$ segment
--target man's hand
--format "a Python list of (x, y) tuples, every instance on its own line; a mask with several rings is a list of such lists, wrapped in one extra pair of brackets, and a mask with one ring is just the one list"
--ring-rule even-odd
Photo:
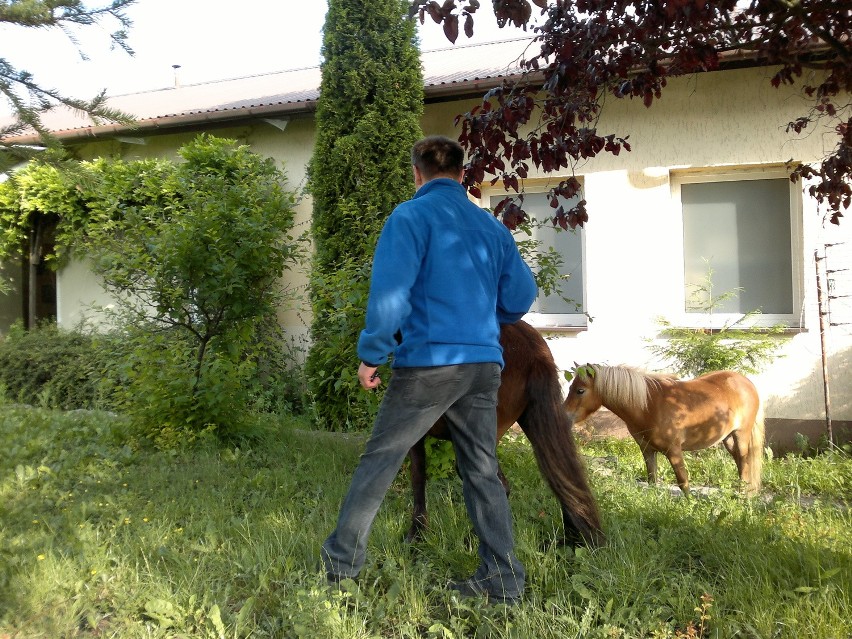
[(361, 384), (364, 389), (369, 390), (375, 389), (377, 387), (381, 384), (381, 379), (378, 375), (378, 368), (369, 366), (362, 362), (359, 367), (358, 372), (358, 377)]

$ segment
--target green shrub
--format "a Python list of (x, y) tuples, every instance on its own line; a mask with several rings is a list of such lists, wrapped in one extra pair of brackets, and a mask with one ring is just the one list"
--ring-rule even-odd
[(305, 346), (283, 329), (275, 317), (269, 317), (262, 321), (256, 329), (255, 346), (257, 360), (255, 376), (248, 381), (249, 403), (251, 410), (259, 413), (294, 414), (303, 414), (307, 406), (307, 387), (303, 364)]
[(369, 427), (378, 394), (366, 394), (358, 383), (356, 343), (363, 324), (369, 280), (369, 268), (378, 234), (391, 210), (414, 193), (409, 149), (422, 134), (419, 123), (423, 108), (423, 84), (413, 22), (407, 19), (407, 3), (402, 0), (330, 0), (324, 29), (321, 91), (316, 113), (317, 135), (315, 150), (309, 169), (309, 188), (313, 198), (312, 232), (316, 250), (312, 264), (311, 297), (312, 311), (312, 347), (305, 367), (316, 418), (322, 427), (332, 430), (357, 430)]
[(259, 339), (268, 318), (288, 299), (289, 292), (280, 288), (281, 277), (299, 259), (299, 241), (291, 236), (295, 195), (284, 188), (286, 177), (271, 159), (263, 158), (233, 141), (202, 135), (178, 150), (184, 161), (102, 162), (95, 167), (100, 177), (87, 195), (92, 221), (81, 231), (82, 245), (117, 305), (109, 314), (125, 343), (118, 345), (112, 377), (117, 381), (116, 402), (143, 432), (162, 447), (171, 448), (211, 432), (226, 439), (240, 432), (253, 404), (260, 396), (256, 380), (262, 355), (270, 350), (269, 342)]
[[(666, 343), (651, 345), (649, 350), (670, 364), (675, 374), (681, 377), (696, 377), (713, 371), (734, 370), (744, 374), (757, 373), (774, 360), (782, 343), (778, 338), (786, 328), (781, 323), (770, 327), (756, 327), (749, 325), (761, 314), (758, 309), (744, 314), (737, 319), (727, 322), (720, 328), (693, 328), (676, 326), (664, 319), (657, 320)], [(711, 315), (728, 300), (736, 296), (740, 290), (729, 291), (718, 295), (713, 295), (712, 270), (708, 270), (704, 283), (696, 286), (689, 300), (689, 308)]]
[(69, 410), (103, 407), (104, 400), (100, 373), (104, 365), (102, 354), (93, 344), (93, 337), (81, 330), (63, 330), (52, 324), (45, 323), (28, 332), (18, 322), (10, 329), (9, 333), (0, 343), (0, 382), (5, 390), (7, 400), (50, 408)]
[(382, 387), (369, 394), (361, 388), (357, 375), (359, 361), (356, 348), (358, 333), (363, 326), (367, 301), (367, 283), (369, 264), (360, 267), (347, 263), (333, 272), (325, 273), (315, 272), (312, 277), (312, 288), (330, 297), (328, 303), (316, 308), (314, 318), (313, 341), (306, 368), (312, 407), (316, 421), (321, 428), (336, 431), (363, 430), (371, 425), (384, 391)]

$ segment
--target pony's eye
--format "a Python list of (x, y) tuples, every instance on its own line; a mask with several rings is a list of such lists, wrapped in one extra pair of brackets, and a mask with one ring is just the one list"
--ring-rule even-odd
[(576, 388), (576, 393), (580, 395), (584, 394), (586, 389), (582, 388), (578, 388), (577, 390)]

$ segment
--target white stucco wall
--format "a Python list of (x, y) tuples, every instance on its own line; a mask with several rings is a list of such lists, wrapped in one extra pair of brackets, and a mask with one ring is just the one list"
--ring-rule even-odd
[[(673, 197), (673, 180), (681, 172), (725, 167), (732, 172), (782, 166), (787, 160), (816, 162), (834, 147), (834, 133), (820, 129), (799, 137), (785, 133), (785, 124), (805, 111), (806, 105), (795, 88), (772, 89), (766, 69), (748, 69), (710, 73), (671, 80), (661, 99), (648, 110), (639, 101), (608, 100), (598, 129), (628, 137), (633, 150), (616, 156), (604, 154), (577, 167), (590, 217), (584, 233), (586, 307), (593, 320), (584, 328), (547, 333), (558, 365), (565, 370), (577, 362), (623, 363), (648, 368), (658, 366), (646, 346), (658, 334), (657, 317), (675, 317), (681, 310), (683, 295), (683, 265), (680, 204)], [(824, 225), (813, 200), (803, 195), (797, 217), (795, 268), (801, 293), (801, 327), (783, 338), (782, 356), (767, 371), (754, 378), (764, 398), (768, 417), (795, 419), (820, 419), (824, 416), (817, 307), (814, 251), (828, 243), (852, 243), (852, 222), (845, 220), (840, 226)], [(234, 137), (284, 164), (292, 188), (304, 185), (305, 169), (313, 149), (314, 125), (310, 117), (292, 120), (283, 131), (264, 123), (215, 131), (217, 135)], [(828, 339), (833, 419), (852, 420), (852, 383), (848, 382), (852, 345), (852, 325), (831, 328)], [(93, 293), (93, 283), (78, 264), (59, 273), (60, 324), (73, 324), (81, 306)], [(91, 155), (117, 151), (127, 158), (173, 155), (175, 149), (190, 139), (191, 134), (152, 137), (144, 146), (96, 143), (86, 150)], [(456, 136), (453, 117), (470, 109), (476, 99), (427, 105), (423, 121), (424, 133)], [(309, 314), (305, 295), (302, 309), (282, 309), (280, 321), (299, 342), (305, 339)], [(308, 196), (298, 204), (298, 230), (308, 230), (311, 206)], [(304, 292), (305, 272), (294, 272), (287, 277), (288, 286)], [(546, 179), (540, 176), (528, 182), (533, 187)]]
[[(836, 136), (831, 130), (819, 129), (797, 137), (784, 132), (787, 123), (805, 112), (807, 107), (796, 88), (772, 88), (766, 69), (747, 69), (704, 74), (671, 80), (662, 97), (648, 109), (637, 100), (608, 100), (598, 130), (629, 137), (632, 150), (616, 156), (602, 154), (575, 169), (582, 181), (590, 219), (584, 228), (586, 307), (593, 320), (585, 329), (546, 333), (558, 365), (567, 370), (576, 362), (622, 363), (654, 370), (661, 365), (648, 350), (649, 341), (658, 336), (658, 316), (676, 317), (680, 311), (683, 286), (682, 232), (679, 203), (672, 198), (672, 178), (680, 172), (727, 168), (733, 172), (783, 166), (786, 161), (817, 162), (834, 148)], [(791, 419), (824, 419), (824, 405), (814, 251), (832, 243), (849, 243), (844, 256), (852, 255), (852, 229), (847, 219), (838, 227), (824, 222), (812, 198), (801, 196), (799, 275), (801, 290), (801, 329), (782, 338), (781, 355), (769, 369), (753, 377), (766, 403), (767, 416)], [(852, 420), (852, 324), (828, 328), (827, 340), (832, 414), (834, 420)], [(424, 129), (430, 133), (458, 134), (451, 124), (454, 117), (474, 104), (447, 103), (428, 109)], [(844, 251), (838, 248), (834, 268), (852, 268), (852, 263), (843, 263)], [(852, 322), (848, 307), (836, 319)], [(534, 187), (541, 176), (531, 175), (528, 184)], [(835, 301), (838, 311), (844, 302)]]
[(73, 259), (57, 273), (57, 285), (56, 289), (57, 303), (57, 323), (61, 326), (69, 328), (85, 325), (92, 327), (96, 327), (104, 321), (102, 309), (114, 305), (114, 300), (105, 290), (99, 278), (92, 273), (85, 259)]

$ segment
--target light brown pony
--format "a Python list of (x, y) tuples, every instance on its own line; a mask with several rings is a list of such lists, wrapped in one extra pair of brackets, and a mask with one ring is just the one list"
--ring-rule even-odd
[[(562, 407), (563, 396), (558, 371), (549, 348), (537, 330), (522, 321), (502, 326), (501, 341), (505, 363), (498, 398), (497, 443), (514, 423), (518, 423), (531, 443), (540, 471), (561, 505), (564, 529), (563, 542), (571, 545), (582, 543), (597, 545), (604, 541), (597, 504), (589, 486), (585, 468), (578, 454), (572, 432), (572, 423)], [(424, 437), (409, 452), (414, 506), (411, 526), (406, 536), (410, 542), (419, 538), (428, 521), (426, 509), (426, 458)], [(445, 422), (441, 418), (427, 434), (444, 440), (451, 438)], [(508, 484), (501, 470), (499, 475), (508, 493)]]
[(670, 376), (648, 374), (629, 367), (591, 364), (577, 367), (564, 404), (566, 412), (574, 422), (580, 422), (603, 406), (622, 419), (641, 449), (650, 483), (657, 483), (656, 452), (666, 455), (673, 468), (680, 488), (686, 495), (689, 489), (688, 476), (682, 452), (703, 449), (722, 442), (735, 461), (742, 481), (746, 482), (749, 492), (756, 492), (760, 489), (764, 434), (763, 413), (758, 393), (753, 383), (741, 374), (731, 371), (712, 372), (692, 380), (682, 381)]

